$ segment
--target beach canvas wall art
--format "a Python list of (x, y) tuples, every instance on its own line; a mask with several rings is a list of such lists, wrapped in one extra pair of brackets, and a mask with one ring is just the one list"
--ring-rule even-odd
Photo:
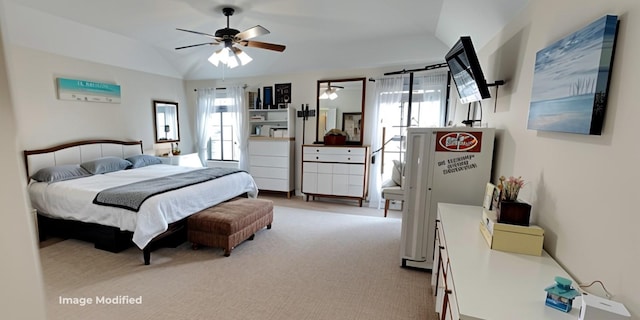
[(601, 134), (606, 106), (608, 87), (611, 73), (618, 23), (618, 16), (606, 15), (578, 31), (537, 52), (528, 121), (528, 129), (597, 135)]

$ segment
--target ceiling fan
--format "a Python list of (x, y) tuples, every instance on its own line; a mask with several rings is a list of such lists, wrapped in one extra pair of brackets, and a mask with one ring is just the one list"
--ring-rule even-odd
[(243, 65), (249, 63), (252, 59), (242, 50), (234, 46), (235, 45), (265, 49), (274, 51), (283, 52), (286, 47), (282, 45), (251, 40), (256, 37), (270, 33), (267, 29), (259, 25), (253, 27), (241, 32), (238, 30), (229, 27), (229, 17), (236, 11), (232, 8), (226, 7), (221, 10), (227, 18), (227, 24), (226, 28), (217, 30), (214, 35), (206, 33), (178, 28), (175, 28), (180, 31), (188, 32), (206, 36), (213, 39), (213, 41), (174, 48), (177, 50), (194, 47), (208, 45), (217, 45), (222, 43), (224, 47), (216, 51), (208, 60), (216, 66), (221, 62), (227, 65), (231, 68), (238, 66), (238, 62)]

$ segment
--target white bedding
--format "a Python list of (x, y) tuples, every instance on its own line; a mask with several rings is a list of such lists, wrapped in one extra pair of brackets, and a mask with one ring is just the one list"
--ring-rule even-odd
[(92, 202), (98, 192), (105, 189), (153, 178), (199, 169), (167, 165), (152, 165), (140, 168), (95, 175), (83, 178), (52, 183), (34, 182), (29, 185), (29, 192), (33, 208), (42, 214), (57, 218), (87, 222), (116, 227), (122, 230), (133, 231), (133, 241), (139, 248), (143, 248), (156, 236), (167, 230), (169, 223), (178, 221), (194, 213), (239, 195), (246, 193), (251, 197), (257, 197), (258, 189), (252, 177), (247, 172), (240, 172), (151, 197), (141, 205), (139, 212), (113, 207), (93, 204)]

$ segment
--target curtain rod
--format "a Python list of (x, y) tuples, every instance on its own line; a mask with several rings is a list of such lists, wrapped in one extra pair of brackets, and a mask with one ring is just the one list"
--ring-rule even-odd
[(385, 76), (390, 75), (402, 74), (415, 72), (432, 70), (434, 69), (447, 67), (449, 66), (445, 63), (440, 63), (438, 64), (430, 65), (420, 69), (416, 69), (406, 70), (404, 69), (400, 71), (391, 72), (387, 73), (384, 73)]
[[(220, 88), (200, 88), (203, 89), (211, 89), (222, 90), (226, 90), (226, 88), (222, 87)], [(198, 91), (198, 89), (196, 88), (194, 88), (194, 91)]]
[[(221, 88), (216, 88), (214, 89), (221, 90), (226, 90), (226, 88), (224, 87), (219, 87)], [(243, 89), (245, 89), (249, 86), (246, 84), (245, 84), (243, 85)], [(199, 89), (195, 88), (194, 87), (194, 91), (196, 91)]]

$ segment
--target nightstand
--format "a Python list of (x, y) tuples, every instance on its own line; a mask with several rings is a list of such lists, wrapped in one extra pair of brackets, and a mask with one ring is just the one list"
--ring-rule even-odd
[(164, 156), (160, 157), (160, 158), (164, 164), (189, 167), (203, 167), (202, 163), (197, 153), (192, 153), (190, 154), (185, 154), (170, 156)]

